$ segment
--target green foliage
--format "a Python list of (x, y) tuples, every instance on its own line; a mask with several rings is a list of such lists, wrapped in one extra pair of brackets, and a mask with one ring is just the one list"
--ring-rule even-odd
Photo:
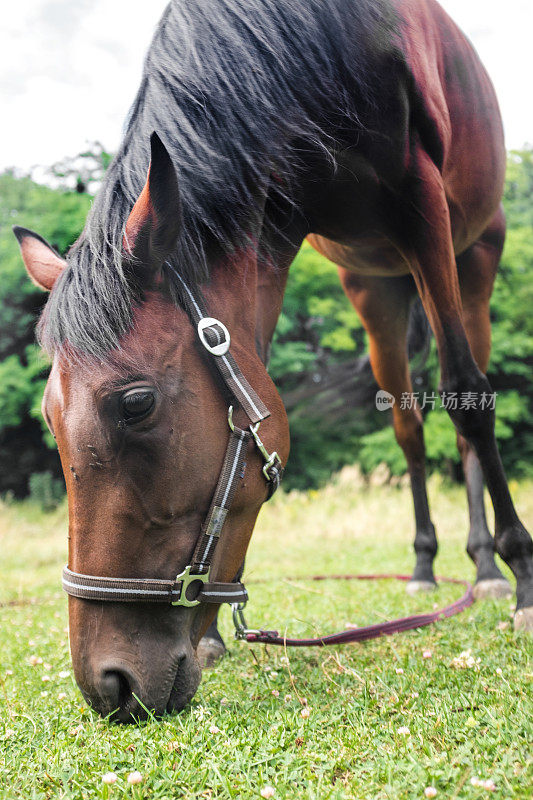
[(36, 230), (63, 254), (81, 232), (90, 203), (90, 197), (78, 193), (54, 190), (36, 183), (27, 177), (18, 177), (10, 171), (0, 175), (0, 456), (0, 493), (9, 490), (21, 496), (28, 491), (28, 475), (50, 467), (58, 475), (60, 471), (58, 457), (51, 454), (48, 448), (54, 444), (35, 412), (41, 401), (48, 365), (35, 344), (34, 329), (38, 315), (46, 298), (43, 292), (33, 285), (26, 274), (17, 242), (10, 227), (15, 224)]
[(310, 415), (305, 408), (303, 413), (289, 414), (291, 439), (290, 465), (287, 474), (287, 479), (284, 483), (285, 488), (304, 490), (308, 488), (323, 485), (330, 479), (332, 474), (342, 468), (347, 462), (347, 453), (351, 453), (350, 461), (354, 461), (353, 454), (357, 452), (361, 433), (365, 430), (358, 414), (341, 425), (321, 415)]
[(513, 222), (514, 227), (533, 227), (533, 206), (531, 202), (533, 195), (533, 148), (528, 149), (511, 151), (508, 156), (504, 202), (507, 215)]
[(396, 441), (392, 425), (392, 424), (362, 436), (358, 443), (357, 459), (365, 473), (371, 473), (380, 463), (386, 463), (392, 475), (402, 475), (405, 471), (405, 460), (403, 454)]
[(59, 478), (55, 478), (51, 472), (46, 471), (39, 473), (34, 473), (30, 476), (29, 483), (29, 496), (30, 500), (42, 508), (43, 511), (48, 512), (53, 510), (59, 506), (64, 496), (64, 484), (63, 480)]
[(327, 353), (338, 357), (349, 356), (362, 349), (363, 337), (361, 325), (343, 291), (338, 278), (336, 266), (316, 252), (306, 241), (292, 264), (283, 307), (273, 341), (272, 354), (269, 370), (276, 384), (283, 390), (295, 384), (303, 372), (311, 370), (317, 365), (317, 361)]
[(106, 151), (100, 142), (94, 141), (89, 146), (87, 150), (73, 157), (68, 157), (53, 165), (48, 172), (59, 184), (62, 189), (74, 189), (79, 193), (89, 192), (92, 194), (98, 187), (112, 159), (112, 154)]

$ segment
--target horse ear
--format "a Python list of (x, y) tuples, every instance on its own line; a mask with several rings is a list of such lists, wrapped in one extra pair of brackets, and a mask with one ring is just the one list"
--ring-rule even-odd
[(174, 250), (177, 244), (181, 221), (181, 207), (177, 175), (169, 154), (157, 133), (153, 132), (150, 139), (151, 157), (146, 183), (130, 214), (125, 227), (123, 246), (126, 255), (132, 256), (146, 266), (160, 265)]
[(67, 264), (43, 238), (33, 231), (15, 225), (12, 230), (18, 241), (25, 266), (30, 278), (35, 285), (44, 290), (50, 291), (65, 268)]

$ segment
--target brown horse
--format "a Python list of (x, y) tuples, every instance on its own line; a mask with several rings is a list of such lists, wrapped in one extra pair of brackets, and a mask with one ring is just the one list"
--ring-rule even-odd
[[(227, 441), (227, 396), (184, 309), (180, 280), (203, 293), (209, 314), (223, 321), (231, 335), (231, 349), (246, 379), (271, 411), (262, 426), (262, 440), (286, 462), (290, 447), (284, 408), (265, 367), (290, 265), (304, 237), (339, 266), (342, 284), (368, 331), (372, 366), (380, 386), (395, 396), (394, 427), (409, 466), (415, 507), (417, 559), (411, 589), (434, 587), (433, 564), (437, 546), (426, 495), (421, 411), (401, 407), (400, 396), (411, 389), (406, 351), (406, 332), (411, 300), (419, 294), (437, 340), (444, 393), (491, 393), (485, 373), (490, 351), (489, 301), (506, 231), (500, 203), (506, 162), (501, 123), (493, 88), (471, 45), (434, 0), (307, 0), (301, 3), (272, 0), (174, 0), (164, 14), (147, 57), (143, 79), (119, 153), (110, 168), (83, 233), (64, 261), (36, 234), (17, 228), (24, 262), (34, 282), (52, 292), (40, 325), (41, 340), (54, 356), (42, 411), (58, 442), (69, 499), (69, 564), (71, 571), (93, 576), (172, 579), (189, 564), (215, 489)], [(69, 598), (71, 646), (76, 678), (86, 698), (100, 712), (122, 720), (183, 707), (195, 692), (201, 675), (195, 650), (213, 619), (215, 606), (203, 602), (191, 607)], [(492, 409), (450, 404), (467, 479), (471, 526), (467, 550), (476, 564), (478, 596), (506, 593), (509, 587), (494, 562), (494, 550), (509, 566), (517, 579), (516, 627), (533, 629), (532, 541), (515, 512), (496, 445)], [(257, 514), (267, 495), (260, 453), (249, 440), (245, 476), (238, 487), (210, 571), (217, 581), (232, 581), (242, 565)], [(483, 475), (495, 509), (495, 538), (489, 534), (483, 504)], [(246, 428), (246, 415), (241, 407), (234, 418)], [(154, 129), (148, 178), (148, 138)]]

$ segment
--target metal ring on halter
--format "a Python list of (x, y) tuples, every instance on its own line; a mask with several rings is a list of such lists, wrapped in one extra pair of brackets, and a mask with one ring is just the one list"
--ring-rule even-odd
[[(204, 317), (198, 322), (197, 329), (200, 340), (207, 351), (216, 356), (221, 356), (227, 353), (229, 349), (231, 340), (230, 334), (225, 325), (216, 318), (208, 317)], [(205, 329), (216, 325), (220, 327), (224, 335), (224, 340), (213, 346), (208, 343), (205, 334)]]
[(248, 628), (244, 614), (244, 609), (246, 605), (245, 601), (240, 603), (232, 603), (231, 605), (233, 621), (235, 629), (235, 639), (240, 640), (245, 640), (250, 633), (257, 636), (261, 635), (262, 631)]
[(263, 474), (267, 481), (272, 481), (273, 479), (269, 471), (272, 467), (274, 465), (279, 462), (279, 466), (281, 469), (281, 460), (276, 451), (269, 453), (259, 436), (257, 432), (260, 426), (260, 421), (255, 426), (250, 424), (249, 428), (256, 444), (256, 445), (265, 461), (263, 468)]
[[(249, 429), (257, 447), (265, 461), (262, 471), (265, 478), (269, 483), (275, 482), (275, 489), (280, 482), (283, 471), (281, 459), (276, 451), (270, 454), (260, 438), (257, 432), (260, 426), (260, 421), (255, 425), (250, 425)], [(228, 410), (228, 425), (233, 432), (235, 428), (233, 421), (233, 406), (231, 405)], [(274, 465), (277, 469), (277, 479), (272, 475), (270, 471)]]

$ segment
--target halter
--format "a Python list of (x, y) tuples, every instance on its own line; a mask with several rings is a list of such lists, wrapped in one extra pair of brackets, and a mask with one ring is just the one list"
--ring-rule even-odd
[(224, 323), (204, 313), (205, 303), (199, 291), (195, 296), (177, 271), (167, 262), (181, 283), (183, 290), (182, 300), (186, 311), (211, 362), (217, 369), (232, 398), (245, 412), (250, 422), (248, 430), (239, 429), (233, 422), (233, 404), (228, 411), (229, 438), (224, 460), (215, 491), (190, 563), (174, 580), (127, 578), (115, 578), (87, 575), (74, 572), (67, 567), (63, 568), (62, 585), (66, 593), (79, 598), (101, 601), (170, 603), (174, 606), (194, 607), (202, 602), (218, 604), (229, 603), (241, 612), (248, 598), (245, 586), (237, 581), (229, 583), (211, 582), (210, 575), (212, 560), (237, 488), (244, 475), (247, 445), (252, 439), (264, 459), (263, 474), (268, 484), (268, 500), (278, 487), (283, 475), (283, 467), (277, 452), (269, 453), (258, 435), (261, 422), (271, 414), (243, 375), (230, 350), (231, 336)]
[[(248, 629), (243, 613), (248, 597), (245, 586), (239, 580), (230, 583), (210, 582), (211, 563), (238, 485), (244, 474), (247, 444), (252, 439), (264, 459), (263, 474), (268, 484), (268, 500), (278, 487), (284, 474), (282, 464), (277, 452), (269, 453), (258, 435), (260, 423), (271, 414), (243, 375), (230, 351), (230, 333), (220, 321), (204, 313), (205, 304), (199, 292), (195, 297), (180, 275), (168, 264), (175, 273), (183, 288), (183, 304), (205, 350), (209, 355), (234, 401), (244, 410), (250, 422), (247, 430), (240, 429), (233, 423), (233, 404), (228, 411), (229, 439), (222, 468), (214, 494), (190, 563), (174, 580), (100, 577), (76, 573), (65, 567), (63, 571), (63, 588), (70, 595), (84, 599), (101, 601), (169, 603), (174, 606), (194, 607), (200, 603), (231, 604), (236, 638), (251, 643), (261, 643), (283, 646), (321, 646), (358, 642), (429, 625), (444, 618), (460, 613), (474, 602), (472, 588), (467, 581), (445, 578), (439, 580), (465, 585), (465, 593), (458, 601), (428, 614), (419, 614), (312, 639), (292, 639), (275, 631)], [(333, 576), (315, 576), (313, 580), (337, 579), (360, 580), (391, 578), (407, 581), (411, 576), (397, 575), (337, 575)]]

